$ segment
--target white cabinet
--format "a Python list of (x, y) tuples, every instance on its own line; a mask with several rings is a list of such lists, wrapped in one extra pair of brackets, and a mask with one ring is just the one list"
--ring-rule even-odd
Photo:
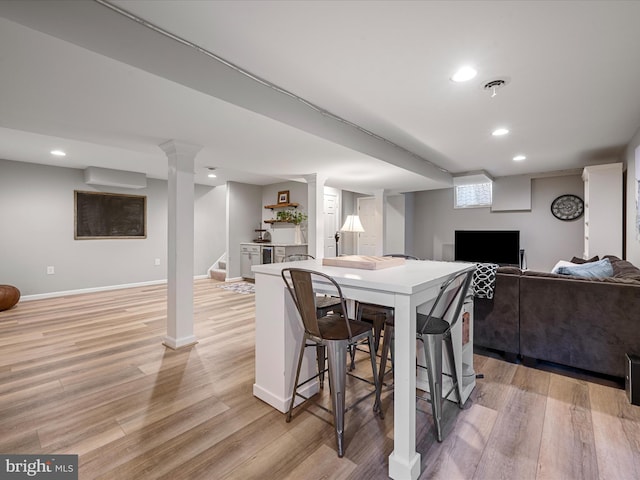
[(254, 274), (251, 269), (252, 266), (261, 264), (261, 245), (241, 244), (241, 276), (244, 278), (248, 278), (252, 279), (255, 278)]
[(623, 242), (622, 238), (623, 222), (622, 214), (623, 202), (623, 190), (622, 163), (609, 164), (585, 167), (583, 171), (585, 209), (584, 214), (584, 258), (590, 258), (594, 256), (615, 255), (621, 259), (623, 255), (622, 248)]
[(307, 254), (307, 245), (288, 245), (284, 246), (275, 246), (275, 263), (282, 263), (286, 257), (290, 255), (303, 254)]
[(307, 254), (307, 244), (294, 245), (292, 244), (280, 244), (264, 243), (260, 244), (250, 243), (243, 243), (240, 245), (241, 253), (241, 275), (243, 278), (254, 279), (255, 275), (252, 270), (252, 266), (267, 263), (279, 263), (283, 262), (285, 257), (289, 255), (300, 254)]

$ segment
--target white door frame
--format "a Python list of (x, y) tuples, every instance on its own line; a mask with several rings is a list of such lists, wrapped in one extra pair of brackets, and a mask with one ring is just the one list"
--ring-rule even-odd
[[(324, 257), (336, 257), (335, 247), (336, 245), (334, 234), (339, 231), (341, 224), (341, 195), (339, 190), (328, 187), (325, 187), (323, 199), (324, 233), (323, 251)], [(331, 208), (331, 206), (328, 202), (333, 202), (333, 214), (326, 209)], [(333, 222), (330, 221), (329, 215), (333, 216)]]
[(357, 210), (365, 232), (357, 235), (356, 240), (356, 253), (364, 255), (382, 255), (383, 247), (383, 233), (381, 203), (377, 197), (359, 197), (357, 200)]

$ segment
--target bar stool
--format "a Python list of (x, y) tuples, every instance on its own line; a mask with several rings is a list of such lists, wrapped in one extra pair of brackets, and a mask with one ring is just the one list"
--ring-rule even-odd
[[(417, 394), (417, 398), (431, 403), (436, 435), (439, 442), (443, 441), (441, 424), (442, 414), (442, 402), (447, 399), (455, 390), (457, 397), (458, 407), (463, 408), (461, 387), (457, 380), (457, 370), (453, 345), (451, 331), (461, 315), (462, 307), (468, 294), (475, 268), (472, 266), (449, 277), (441, 286), (437, 297), (427, 315), (417, 313), (416, 339), (422, 341), (427, 365), (423, 366), (418, 363), (418, 367), (427, 370), (430, 393), (428, 398)], [(393, 326), (389, 326), (389, 331), (385, 333), (382, 352), (379, 383), (382, 385), (386, 361), (393, 335)], [(452, 370), (450, 374), (443, 373), (442, 362), (442, 345), (444, 341), (448, 364)], [(452, 387), (446, 394), (442, 394), (442, 379), (444, 374), (452, 379)]]
[[(372, 323), (374, 328), (374, 351), (378, 351), (382, 331), (388, 324), (392, 329), (394, 322), (394, 311), (393, 307), (384, 306), (370, 303), (357, 302), (356, 307), (356, 319)], [(384, 257), (393, 257), (414, 260), (420, 259), (412, 255), (400, 254), (385, 254)], [(355, 369), (355, 349), (351, 353), (351, 369)], [(381, 369), (382, 373), (385, 371)], [(383, 374), (380, 375), (382, 379)], [(386, 368), (386, 360), (385, 365)]]
[[(318, 294), (316, 297), (316, 311), (319, 318), (327, 315), (337, 309), (341, 309), (340, 299), (326, 295)], [(325, 366), (326, 360), (326, 356), (325, 347), (319, 345), (317, 348), (317, 356), (318, 370), (320, 374), (319, 380), (320, 388), (324, 388), (324, 374), (326, 370)], [(306, 254), (292, 254), (284, 257), (284, 262), (301, 261), (311, 259), (315, 259), (314, 255)]]
[[(287, 416), (287, 423), (291, 420), (296, 395), (308, 401), (310, 399), (297, 392), (299, 387), (320, 376), (320, 372), (299, 384), (300, 373), (305, 347), (322, 346), (328, 350), (329, 379), (336, 436), (338, 457), (344, 456), (344, 416), (347, 411), (374, 392), (375, 398), (373, 409), (374, 413), (380, 412), (380, 392), (375, 357), (375, 353), (372, 348), (373, 334), (371, 324), (350, 319), (341, 312), (347, 312), (346, 303), (340, 287), (333, 278), (323, 273), (305, 269), (286, 268), (280, 273), (298, 311), (304, 327), (304, 332), (298, 357), (297, 367), (293, 390)], [(366, 341), (369, 347), (373, 379), (374, 391), (362, 397), (349, 407), (345, 407), (347, 364), (347, 348)], [(315, 304), (316, 298), (314, 282), (332, 290), (332, 296), (340, 299), (341, 309), (322, 317), (318, 317)]]

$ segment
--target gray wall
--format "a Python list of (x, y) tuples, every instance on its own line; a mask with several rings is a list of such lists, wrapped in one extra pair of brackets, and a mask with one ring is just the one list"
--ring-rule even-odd
[[(640, 267), (640, 236), (638, 222), (638, 187), (640, 180), (640, 169), (635, 167), (640, 163), (640, 128), (633, 137), (626, 150), (626, 166), (627, 170), (626, 185), (626, 259), (635, 265)], [(637, 162), (636, 155), (638, 156)]]
[(416, 244), (420, 244), (422, 242), (416, 242), (415, 228), (415, 220), (416, 216), (415, 211), (415, 192), (409, 192), (404, 194), (405, 200), (405, 244), (404, 253), (419, 257), (416, 251)]
[(252, 242), (256, 237), (255, 229), (262, 225), (262, 187), (236, 182), (227, 182), (227, 211), (228, 239), (227, 250), (228, 254), (227, 279), (241, 279), (240, 242)]
[[(241, 273), (240, 242), (252, 242), (258, 234), (255, 230), (260, 228), (267, 229), (268, 225), (262, 221), (272, 217), (272, 211), (264, 208), (264, 205), (276, 204), (278, 191), (290, 190), (290, 202), (300, 204), (299, 209), (306, 212), (307, 185), (299, 182), (287, 182), (263, 186), (254, 185), (237, 182), (227, 182), (227, 211), (228, 217), (227, 222), (229, 235), (227, 247), (228, 256), (227, 273), (227, 280), (241, 279)], [(293, 240), (293, 227), (283, 232), (291, 237), (273, 241), (287, 242)]]
[(221, 256), (226, 252), (227, 231), (226, 216), (226, 210), (227, 186), (212, 187), (200, 185), (195, 185), (194, 200), (194, 275), (206, 274), (209, 267)]
[[(167, 181), (148, 179), (147, 188), (136, 190), (88, 185), (84, 183), (83, 170), (45, 166), (36, 164), (0, 160), (0, 282), (17, 286), (23, 296), (164, 280), (167, 274)], [(74, 190), (137, 194), (147, 196), (147, 239), (74, 240)], [(205, 275), (208, 268), (225, 250), (225, 188), (195, 186), (195, 211), (194, 274)], [(46, 275), (47, 266), (55, 266), (55, 275)], [(156, 258), (160, 259), (160, 266), (153, 265)]]
[[(283, 191), (289, 191), (290, 197), (290, 203), (298, 203), (299, 205), (295, 210), (308, 214), (308, 185), (305, 183), (291, 181), (262, 186), (262, 202), (261, 206), (262, 220), (272, 219), (277, 217), (278, 208), (273, 210), (264, 208), (265, 205), (273, 205), (278, 203), (278, 192)], [(295, 226), (292, 224), (268, 224), (261, 222), (260, 228), (267, 229), (271, 235), (273, 243), (293, 243), (295, 238)], [(307, 220), (301, 224), (303, 241), (307, 244), (308, 236)]]
[[(99, 188), (85, 184), (82, 170), (0, 160), (0, 283), (16, 285), (24, 296), (166, 280), (167, 234), (167, 181), (149, 179), (146, 189)], [(520, 229), (522, 247), (526, 249), (528, 268), (549, 271), (557, 260), (580, 256), (583, 248), (583, 220), (562, 223), (551, 215), (549, 205), (554, 198), (567, 192), (583, 196), (583, 184), (579, 175), (534, 179), (532, 183), (532, 210), (528, 212), (506, 212), (492, 213), (487, 209), (453, 209), (453, 189), (444, 189), (406, 194), (405, 251), (423, 258), (444, 259), (452, 255), (454, 229)], [(293, 202), (307, 185), (294, 183), (265, 187), (229, 182), (228, 186), (214, 188), (197, 185), (195, 189), (195, 242), (194, 274), (204, 275), (213, 262), (228, 250), (229, 279), (240, 277), (239, 243), (255, 238), (254, 229), (261, 225), (265, 201), (278, 189), (296, 191)], [(73, 190), (101, 191), (147, 195), (147, 240), (73, 240)], [(627, 149), (627, 259), (640, 265), (640, 243), (635, 225), (636, 213), (635, 149), (640, 145), (640, 130)], [(342, 214), (355, 213), (357, 194), (342, 191)], [(352, 246), (342, 239), (342, 253), (353, 253)], [(47, 266), (55, 266), (55, 275), (46, 275)], [(155, 258), (161, 258), (161, 266), (154, 266)]]
[(406, 216), (405, 205), (406, 199), (403, 194), (386, 196), (384, 220), (385, 221), (384, 230), (384, 254), (395, 253), (406, 253), (405, 230), (405, 220)]
[(507, 229), (520, 230), (521, 248), (525, 248), (528, 269), (550, 271), (559, 259), (569, 260), (574, 256), (582, 256), (584, 246), (583, 237), (584, 232), (583, 218), (569, 222), (560, 221), (550, 213), (550, 203), (560, 194), (575, 194), (584, 197), (584, 187), (580, 175), (567, 176), (532, 179), (532, 211), (512, 212), (492, 212), (487, 208), (453, 209), (453, 188), (419, 192), (415, 192), (408, 200), (413, 196), (413, 205), (406, 210), (413, 213), (413, 253), (421, 258), (440, 260), (451, 260), (453, 256), (454, 230), (459, 229)]

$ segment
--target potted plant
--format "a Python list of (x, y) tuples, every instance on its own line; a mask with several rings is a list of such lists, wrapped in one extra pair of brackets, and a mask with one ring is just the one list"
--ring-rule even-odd
[(284, 222), (288, 221), (288, 211), (283, 211), (285, 210), (281, 211), (278, 211), (276, 216), (276, 220), (279, 221)]
[(277, 220), (279, 221), (291, 223), (295, 225), (295, 232), (294, 243), (298, 244), (302, 243), (302, 239), (301, 228), (300, 224), (308, 218), (307, 214), (303, 212), (290, 209), (286, 210), (280, 211), (277, 214)]
[(299, 211), (295, 211), (291, 210), (289, 216), (289, 222), (295, 224), (295, 225), (299, 225), (308, 218), (307, 214)]
[(295, 225), (298, 225), (304, 221), (308, 218), (307, 214), (299, 211), (291, 210), (284, 210), (278, 212), (276, 218), (278, 221), (291, 223)]

